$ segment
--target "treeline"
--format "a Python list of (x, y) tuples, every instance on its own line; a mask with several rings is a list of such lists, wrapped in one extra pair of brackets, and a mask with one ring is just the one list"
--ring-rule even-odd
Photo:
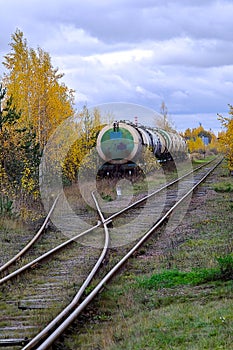
[(1, 194), (12, 196), (19, 192), (22, 196), (27, 193), (33, 194), (36, 199), (38, 196), (38, 170), (41, 154), (40, 145), (36, 137), (36, 132), (32, 125), (28, 124), (27, 126), (22, 123), (22, 112), (18, 111), (15, 105), (12, 96), (6, 99), (6, 89), (0, 85), (0, 167), (0, 178)]
[[(96, 108), (92, 113), (84, 106), (82, 111), (76, 112), (74, 105), (74, 90), (68, 88), (62, 81), (63, 74), (59, 73), (58, 69), (52, 66), (50, 55), (39, 47), (35, 50), (29, 47), (22, 31), (18, 30), (11, 36), (10, 52), (5, 55), (3, 63), (5, 70), (0, 87), (0, 214), (4, 211), (4, 207), (8, 208), (13, 199), (22, 210), (23, 205), (30, 205), (34, 202), (40, 204), (39, 177), (39, 167), (44, 148), (51, 136), (60, 124), (69, 118), (73, 118), (73, 125), (69, 126), (77, 131), (77, 136), (62, 162), (63, 176), (65, 181), (72, 182), (77, 180), (77, 172), (81, 163), (86, 159), (86, 168), (91, 167), (91, 162), (85, 157), (95, 145), (97, 134), (102, 124), (100, 114)], [(226, 131), (221, 133), (219, 137), (219, 143), (214, 133), (205, 130), (201, 125), (193, 130), (187, 129), (183, 135), (187, 140), (190, 152), (216, 152), (220, 143), (221, 150), (226, 153), (229, 169), (233, 172), (233, 107), (230, 106), (229, 117), (219, 117)], [(163, 122), (167, 120), (167, 113), (165, 103), (163, 109)]]
[(233, 106), (229, 105), (229, 117), (223, 117), (222, 115), (218, 115), (218, 118), (221, 122), (224, 130), (218, 133), (217, 137), (210, 129), (209, 131), (205, 130), (201, 124), (199, 127), (191, 129), (188, 128), (182, 135), (187, 141), (187, 145), (190, 153), (196, 153), (203, 154), (207, 153), (212, 154), (216, 154), (220, 152), (224, 154), (227, 161), (227, 166), (230, 173), (233, 174)]
[(13, 199), (21, 208), (25, 205), (31, 206), (33, 202), (38, 204), (40, 199), (39, 182), (39, 166), (44, 148), (48, 140), (59, 125), (70, 117), (74, 120), (73, 126), (77, 131), (77, 140), (69, 151), (63, 164), (64, 176), (68, 181), (75, 181), (77, 168), (83, 157), (94, 144), (100, 123), (100, 115), (96, 109), (91, 114), (85, 106), (81, 112), (77, 112), (74, 107), (74, 91), (68, 88), (62, 81), (63, 74), (59, 73), (57, 68), (52, 67), (50, 55), (39, 48), (35, 50), (29, 47), (22, 31), (17, 30), (12, 36), (10, 45), (11, 49), (9, 53), (5, 55), (3, 64), (6, 70), (0, 85), (0, 202), (1, 212), (5, 211), (2, 203), (6, 203), (8, 209), (7, 198)]
[(205, 130), (203, 126), (200, 123), (199, 127), (191, 129), (189, 127), (183, 134), (182, 132), (182, 136), (186, 139), (188, 148), (190, 153), (198, 153), (202, 154), (209, 153), (216, 154), (218, 151), (218, 140), (215, 134), (210, 130), (209, 131)]
[(229, 115), (228, 117), (224, 117), (220, 115), (219, 114), (219, 119), (224, 127), (225, 131), (219, 133), (219, 143), (221, 151), (225, 154), (228, 164), (228, 168), (230, 173), (233, 175), (233, 106), (229, 104)]

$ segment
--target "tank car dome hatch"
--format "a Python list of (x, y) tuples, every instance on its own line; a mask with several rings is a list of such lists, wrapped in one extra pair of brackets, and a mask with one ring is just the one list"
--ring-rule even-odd
[(100, 132), (97, 139), (97, 151), (100, 157), (106, 162), (114, 164), (123, 164), (129, 161), (134, 159), (141, 150), (141, 144), (138, 133), (135, 128), (130, 125), (123, 123), (119, 122), (115, 122), (111, 125), (106, 125)]

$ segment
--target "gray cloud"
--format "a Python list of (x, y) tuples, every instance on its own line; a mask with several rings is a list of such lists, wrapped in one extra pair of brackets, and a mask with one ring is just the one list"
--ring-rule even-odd
[[(1, 5), (1, 26), (0, 53), (2, 57), (9, 51), (10, 36), (18, 28), (24, 32), (30, 46), (35, 48), (39, 46), (50, 53), (53, 64), (65, 73), (64, 81), (71, 88), (75, 88), (78, 108), (85, 103), (92, 105), (107, 102), (119, 101), (137, 103), (159, 111), (162, 100), (166, 103), (171, 114), (177, 115), (215, 115), (219, 112), (224, 114), (228, 109), (227, 103), (231, 103), (233, 88), (233, 44), (232, 40), (233, 26), (232, 18), (233, 8), (233, 1), (198, 1), (178, 0), (174, 1), (164, 0), (113, 0), (87, 1), (66, 0), (47, 1), (41, 0), (10, 0)], [(190, 119), (179, 117), (180, 123), (177, 128), (186, 128)], [(216, 117), (216, 127), (219, 125)]]

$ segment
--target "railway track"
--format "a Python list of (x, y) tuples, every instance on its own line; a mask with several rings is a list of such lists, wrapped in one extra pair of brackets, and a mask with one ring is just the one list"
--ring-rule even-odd
[[(100, 226), (103, 226), (105, 232), (103, 248), (95, 262), (94, 266), (91, 270), (91, 263), (88, 267), (91, 271), (83, 283), (79, 285), (79, 290), (71, 302), (40, 332), (36, 335), (29, 341), (22, 340), (21, 344), (29, 342), (22, 349), (48, 349), (53, 343), (78, 316), (119, 269), (129, 258), (150, 236), (157, 228), (163, 224), (180, 205), (192, 195), (192, 193), (198, 186), (214, 169), (220, 162), (219, 160), (212, 164), (207, 164), (195, 170), (194, 180), (192, 173), (186, 174), (141, 199), (107, 218), (106, 219), (99, 205), (95, 192), (92, 195), (101, 221), (90, 229), (80, 233), (72, 238), (24, 266), (22, 270), (18, 269), (12, 273), (7, 275), (0, 280), (0, 284), (4, 285), (8, 281), (13, 278), (14, 279), (28, 269), (34, 267), (70, 244), (81, 237), (89, 234), (95, 230), (99, 231), (100, 237), (104, 236), (100, 232)], [(91, 282), (106, 256), (109, 246), (122, 245), (122, 237), (127, 237), (127, 230), (129, 230), (130, 225), (138, 225), (140, 233), (137, 242), (132, 244), (132, 236), (131, 239), (131, 246), (128, 251), (110, 270), (106, 271), (105, 275), (94, 288), (92, 292), (85, 298), (82, 297), (86, 288)], [(158, 205), (162, 191), (166, 191), (166, 199), (162, 206)], [(131, 220), (128, 226), (124, 223), (124, 231), (122, 228), (122, 221), (119, 225), (119, 220), (126, 222), (134, 217), (133, 224)], [(150, 219), (148, 223), (148, 217), (153, 217), (152, 224)], [(140, 218), (140, 224), (135, 223), (138, 219)], [(121, 233), (117, 234), (119, 226)], [(142, 216), (147, 220), (141, 221)], [(113, 228), (107, 228), (111, 225)]]
[(46, 228), (47, 225), (58, 200), (59, 196), (57, 196), (49, 212), (41, 226), (38, 231), (26, 245), (14, 256), (0, 267), (0, 275), (6, 270), (10, 268), (15, 262), (23, 257), (29, 250), (29, 249), (33, 247), (37, 241), (39, 239)]

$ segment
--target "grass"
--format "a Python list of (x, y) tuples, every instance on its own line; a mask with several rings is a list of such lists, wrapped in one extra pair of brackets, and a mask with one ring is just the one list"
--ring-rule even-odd
[[(200, 164), (208, 162), (214, 159), (215, 157), (216, 159), (216, 155), (211, 155), (209, 156), (202, 157), (204, 156), (201, 157), (203, 158), (198, 158), (194, 157), (192, 161), (192, 162), (195, 166), (195, 164)], [(200, 157), (200, 155), (198, 156)]]
[[(204, 201), (201, 196), (197, 202), (192, 202), (190, 209), (181, 224), (172, 232), (161, 233), (159, 240), (155, 237), (146, 242), (129, 262), (120, 275), (115, 276), (110, 283), (70, 330), (70, 334), (53, 348), (59, 350), (86, 350), (124, 350), (147, 349), (156, 350), (162, 349), (197, 350), (208, 349), (217, 350), (221, 349), (230, 350), (233, 341), (232, 332), (233, 317), (232, 300), (233, 284), (231, 280), (232, 276), (232, 245), (233, 193), (229, 191), (220, 192), (215, 190), (215, 186), (222, 182), (231, 183), (232, 179), (226, 175), (224, 168), (216, 175), (213, 184), (208, 184), (210, 193)], [(48, 271), (49, 265), (54, 268), (52, 263), (28, 273), (33, 278), (34, 283), (25, 290), (25, 286), (28, 279), (27, 275), (0, 289), (1, 313), (9, 314), (14, 305), (5, 303), (4, 300), (16, 298), (23, 300), (27, 294), (33, 296), (35, 284), (41, 286)], [(5, 254), (4, 260), (16, 250), (15, 244), (30, 233), (13, 229), (9, 224), (9, 229), (1, 229), (1, 246)], [(40, 328), (48, 322), (50, 318), (56, 314), (61, 305), (53, 304), (44, 315), (43, 310), (35, 315), (35, 324)], [(60, 292), (68, 297), (77, 292), (78, 286), (74, 281), (68, 281)], [(75, 209), (79, 210), (79, 203), (75, 203), (75, 197), (72, 191), (70, 201)], [(76, 276), (84, 265), (88, 268), (93, 262), (88, 263), (77, 264)], [(144, 190), (143, 185), (135, 183), (135, 192)], [(47, 239), (43, 236), (44, 248), (50, 243), (51, 237)], [(58, 255), (56, 262), (59, 266), (62, 262), (63, 255)], [(70, 247), (64, 254), (64, 258), (73, 254)], [(155, 178), (155, 184), (161, 179)], [(77, 258), (80, 253), (76, 252)]]
[[(228, 327), (229, 323), (232, 319), (228, 309), (230, 305), (229, 301), (225, 299), (225, 305), (222, 309), (222, 303), (217, 304), (214, 302), (209, 303), (209, 305), (198, 305), (197, 303), (181, 304), (179, 303), (152, 311), (148, 313), (142, 312), (128, 323), (123, 325), (129, 329), (128, 339), (124, 340), (124, 333), (123, 326), (116, 330), (114, 336), (118, 343), (110, 347), (114, 350), (121, 349), (174, 349), (223, 349), (230, 345), (229, 341), (230, 337)], [(216, 339), (218, 339), (218, 347), (216, 347)]]
[(209, 349), (216, 350), (223, 349), (228, 350), (232, 348), (233, 318), (232, 295), (233, 288), (232, 275), (233, 264), (232, 249), (232, 240), (233, 204), (233, 195), (231, 191), (223, 192), (213, 191), (215, 185), (222, 181), (231, 182), (231, 178), (227, 177), (223, 166), (215, 176), (214, 185), (209, 184), (209, 193), (205, 201), (200, 198), (197, 203), (191, 203), (191, 207), (181, 224), (175, 231), (160, 235), (159, 239), (153, 238), (144, 244), (136, 255), (130, 260), (122, 273), (114, 278), (97, 299), (93, 306), (89, 307), (82, 321), (78, 321), (71, 331), (71, 335), (58, 345), (57, 349), (120, 350), (126, 349), (130, 350), (145, 349), (158, 350), (163, 349), (196, 350)]
[[(141, 290), (127, 289), (127, 293), (120, 294), (120, 287), (113, 291), (112, 289), (104, 293), (105, 302), (100, 303), (102, 310), (98, 318), (93, 319), (86, 330), (73, 334), (73, 338), (66, 339), (64, 349), (106, 349), (110, 350), (137, 349), (178, 349), (182, 350), (191, 349), (230, 349), (232, 340), (231, 336), (233, 319), (231, 302), (228, 293), (233, 284), (226, 283), (219, 286), (213, 286), (205, 296), (202, 288), (200, 292), (191, 288), (183, 288), (167, 289), (160, 292), (160, 294), (152, 292), (148, 293)], [(127, 302), (128, 309), (124, 308)], [(217, 291), (215, 296), (213, 290)], [(170, 294), (163, 295), (165, 292)]]
[(217, 192), (225, 193), (228, 192), (233, 192), (233, 179), (228, 179), (230, 180), (226, 181), (219, 182), (213, 186), (214, 190)]
[[(229, 278), (233, 277), (233, 265), (231, 260), (229, 258), (229, 267), (225, 266), (222, 270), (220, 269), (194, 269), (189, 272), (185, 272), (177, 270), (167, 270), (161, 273), (157, 274), (153, 274), (149, 277), (137, 278), (138, 286), (145, 288), (157, 290), (161, 288), (170, 288), (179, 285), (197, 285), (216, 280)], [(221, 260), (227, 260), (226, 257)]]

